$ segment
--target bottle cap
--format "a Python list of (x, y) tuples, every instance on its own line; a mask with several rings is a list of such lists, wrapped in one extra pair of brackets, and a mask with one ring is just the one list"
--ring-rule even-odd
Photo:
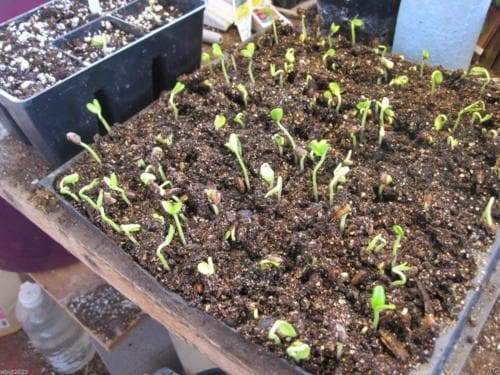
[(43, 299), (43, 293), (41, 288), (37, 284), (29, 282), (25, 282), (21, 285), (19, 294), (18, 299), (22, 306), (26, 308), (33, 308), (38, 306), (42, 303)]

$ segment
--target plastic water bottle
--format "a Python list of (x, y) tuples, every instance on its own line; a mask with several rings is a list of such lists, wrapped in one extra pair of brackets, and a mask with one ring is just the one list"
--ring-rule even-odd
[(21, 285), (16, 308), (16, 315), (25, 332), (29, 337), (33, 346), (39, 350), (58, 373), (71, 374), (83, 368), (95, 356), (95, 350), (90, 338), (84, 330), (73, 320), (53, 301), (43, 291), (37, 284), (26, 282)]

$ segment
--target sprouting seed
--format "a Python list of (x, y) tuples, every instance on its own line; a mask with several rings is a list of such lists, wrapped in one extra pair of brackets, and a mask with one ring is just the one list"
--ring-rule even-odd
[(290, 143), (291, 146), (294, 151), (297, 146), (293, 138), (286, 128), (281, 124), (281, 121), (283, 117), (283, 109), (281, 108), (276, 108), (271, 111), (271, 119), (277, 124), (280, 129), (284, 134)]
[(316, 164), (313, 170), (312, 175), (312, 181), (313, 193), (315, 201), (318, 201), (319, 197), (318, 195), (317, 178), (317, 174), (319, 170), (325, 161), (327, 156), (330, 149), (330, 146), (327, 140), (324, 139), (320, 140), (314, 140), (310, 142), (310, 147), (313, 157), (319, 157), (319, 161)]
[(387, 244), (387, 240), (381, 235), (383, 234), (377, 234), (369, 243), (366, 249), (366, 251), (371, 252), (371, 251), (378, 252), (382, 250)]
[(392, 228), (394, 234), (395, 234), (396, 238), (393, 243), (392, 252), (392, 260), (391, 265), (393, 266), (396, 264), (398, 253), (401, 247), (401, 242), (404, 237), (405, 233), (403, 229), (400, 225), (393, 225)]
[(351, 33), (351, 43), (353, 47), (355, 46), (356, 42), (356, 28), (361, 28), (365, 25), (364, 24), (363, 20), (356, 17), (349, 21), (350, 25)]
[(83, 147), (98, 164), (102, 164), (102, 162), (98, 154), (94, 151), (92, 147), (82, 141), (80, 136), (77, 134), (73, 132), (68, 132), (66, 135), (67, 140), (79, 146)]
[(215, 43), (213, 44), (212, 45), (212, 54), (217, 58), (220, 60), (222, 71), (225, 79), (228, 84), (230, 83), (229, 77), (226, 70), (225, 60), (225, 56), (220, 45), (216, 43)]
[(412, 268), (407, 264), (409, 263), (404, 262), (404, 263), (397, 265), (396, 265), (391, 268), (391, 272), (398, 276), (400, 280), (396, 280), (391, 283), (391, 285), (396, 286), (401, 286), (405, 285), (407, 281), (407, 276), (406, 278), (405, 272), (409, 271)]
[(379, 200), (380, 199), (382, 199), (385, 188), (393, 183), (393, 181), (392, 176), (391, 176), (385, 172), (381, 173), (379, 180), (378, 193)]
[(491, 79), (490, 75), (487, 69), (483, 67), (476, 66), (471, 68), (468, 74), (471, 76), (478, 77), (483, 77), (485, 80), (484, 84), (482, 85), (481, 90), (480, 92), (483, 93), (486, 87), (489, 83)]
[(100, 179), (96, 178), (92, 182), (87, 185), (86, 185), (79, 190), (78, 195), (82, 200), (90, 205), (93, 209), (98, 210), (99, 210), (99, 207), (95, 201), (86, 194), (98, 187), (100, 183)]
[(179, 111), (178, 110), (177, 106), (174, 101), (176, 96), (180, 94), (185, 88), (184, 84), (180, 82), (177, 82), (171, 92), (169, 98), (169, 104), (174, 114), (175, 119), (178, 120)]
[(374, 52), (377, 54), (381, 54), (379, 55), (384, 59), (387, 53), (388, 47), (386, 45), (380, 44), (381, 45), (377, 45), (374, 49)]
[(423, 51), (422, 49), (422, 60), (420, 66), (420, 75), (421, 79), (423, 77), (423, 73), (424, 69), (425, 61), (429, 60), (430, 56), (430, 52), (429, 51), (424, 49)]
[(70, 186), (72, 186), (76, 185), (79, 181), (79, 174), (77, 173), (73, 173), (62, 178), (59, 183), (59, 192), (64, 195), (68, 195), (69, 196), (76, 201), (80, 202), (80, 199), (76, 194), (71, 191)]
[(226, 125), (227, 121), (225, 116), (223, 115), (216, 115), (215, 119), (214, 120), (214, 126), (216, 130), (220, 130), (221, 129)]
[(334, 215), (340, 217), (339, 226), (340, 232), (342, 233), (344, 232), (347, 218), (351, 211), (351, 206), (348, 204), (344, 204)]
[(380, 77), (377, 83), (381, 84), (382, 78), (384, 82), (387, 82), (389, 77), (389, 71), (393, 69), (394, 67), (394, 62), (384, 57), (381, 57), (380, 60), (381, 64), (381, 68), (378, 69), (383, 77), (384, 78)]
[(297, 362), (299, 362), (303, 360), (308, 360), (310, 357), (311, 349), (309, 345), (299, 340), (295, 340), (286, 350), (287, 355), (292, 358)]
[(400, 75), (402, 76), (397, 76), (391, 80), (392, 81), (388, 84), (391, 86), (403, 86), (407, 84), (408, 84), (409, 80), (408, 76), (404, 75)]
[(173, 144), (173, 134), (170, 134), (166, 137), (165, 137), (160, 133), (155, 137), (155, 141), (160, 144), (169, 146)]
[(273, 141), (276, 145), (278, 148), (280, 155), (283, 155), (283, 150), (285, 143), (285, 139), (281, 134), (277, 133), (272, 136)]
[(247, 44), (245, 48), (241, 50), (241, 55), (249, 60), (248, 71), (251, 83), (255, 83), (255, 79), (254, 78), (252, 64), (253, 58), (255, 51), (255, 43), (251, 42)]
[(158, 258), (160, 261), (164, 269), (169, 270), (170, 270), (170, 266), (168, 262), (163, 254), (163, 249), (168, 246), (169, 246), (173, 239), (175, 234), (175, 226), (173, 225), (169, 225), (169, 227), (167, 235), (164, 241), (157, 248), (155, 253)]
[(224, 234), (224, 240), (234, 242), (236, 242), (237, 238), (236, 233), (236, 225), (232, 225)]
[(329, 49), (333, 47), (333, 35), (340, 31), (341, 26), (334, 23), (333, 22), (330, 26), (328, 36)]
[(487, 227), (491, 229), (495, 229), (495, 224), (492, 216), (492, 212), (493, 206), (495, 202), (495, 198), (491, 196), (484, 210), (481, 215), (481, 220)]
[(279, 86), (282, 87), (283, 87), (283, 78), (285, 73), (284, 70), (280, 69), (277, 70), (275, 65), (276, 64), (272, 63), (270, 65), (270, 72), (272, 77), (275, 78), (277, 75), (279, 78)]
[(453, 132), (455, 132), (459, 125), (461, 121), (463, 115), (467, 114), (471, 114), (475, 112), (480, 112), (485, 110), (485, 103), (482, 101), (477, 101), (459, 111), (457, 118), (453, 126), (452, 131)]
[(201, 55), (201, 59), (204, 64), (209, 67), (210, 74), (213, 74), (213, 70), (212, 65), (210, 54), (206, 52), (203, 52)]
[(187, 244), (179, 217), (180, 216), (183, 205), (182, 201), (168, 200), (170, 201), (161, 201), (161, 205), (165, 212), (173, 217), (176, 228), (180, 238), (183, 245), (186, 246)]
[(493, 116), (490, 114), (485, 114), (484, 116), (479, 112), (473, 112), (471, 118), (471, 127), (475, 122), (476, 120), (476, 118), (479, 124), (483, 124), (487, 122), (492, 119)]
[(459, 141), (455, 138), (453, 136), (449, 135), (447, 138), (447, 143), (450, 147), (452, 151), (459, 145)]
[(122, 199), (126, 204), (130, 206), (131, 204), (130, 200), (128, 198), (126, 191), (120, 186), (117, 175), (115, 173), (111, 173), (109, 177), (105, 176), (103, 179), (104, 183), (112, 190), (118, 193)]
[(269, 255), (259, 261), (259, 267), (262, 271), (266, 271), (273, 268), (279, 268), (283, 262), (283, 258), (277, 255)]
[(285, 54), (285, 60), (284, 67), (285, 73), (289, 74), (294, 71), (295, 57), (295, 49), (293, 48), (288, 48)]
[(394, 111), (393, 111), (388, 98), (384, 97), (381, 101), (377, 101), (376, 103), (379, 110), (379, 124), (380, 122), (379, 131), (378, 143), (381, 147), (385, 134), (385, 120), (390, 124), (394, 121), (395, 115)]
[(274, 341), (276, 345), (281, 345), (282, 341), (281, 340), (285, 338), (290, 339), (296, 337), (297, 333), (293, 325), (286, 321), (282, 320), (276, 320), (270, 329), (268, 333), (268, 339)]
[(277, 30), (276, 23), (273, 17), (272, 18), (272, 26), (274, 41), (275, 45), (278, 45), (279, 43), (278, 33)]
[(301, 17), (301, 33), (299, 37), (299, 39), (301, 43), (305, 43), (306, 42), (308, 38), (308, 34), (305, 21), (305, 17), (304, 13)]
[(142, 183), (146, 186), (149, 186), (156, 182), (156, 176), (153, 174), (148, 172), (144, 172), (140, 175), (140, 179)]
[[(109, 226), (116, 232), (118, 233), (122, 233), (122, 229), (121, 229), (120, 225), (116, 224), (105, 212), (104, 206), (102, 205), (100, 205), (99, 210), (100, 216), (102, 221)], [(100, 196), (103, 196), (102, 191), (101, 189), (100, 194)]]
[(121, 230), (130, 241), (137, 245), (138, 245), (138, 242), (133, 235), (133, 233), (139, 232), (141, 229), (141, 225), (137, 224), (124, 224), (119, 226)]
[(199, 263), (198, 263), (197, 267), (198, 273), (199, 271), (202, 275), (209, 276), (213, 275), (215, 272), (215, 268), (214, 266), (212, 257), (208, 257), (207, 262), (203, 261)]
[(330, 206), (333, 206), (335, 193), (337, 192), (337, 188), (339, 184), (343, 184), (347, 181), (346, 177), (350, 170), (351, 169), (347, 166), (343, 166), (343, 163), (339, 163), (335, 169), (333, 173), (333, 177), (330, 182), (329, 185), (329, 202)]
[(435, 70), (431, 75), (431, 93), (434, 93), (439, 85), (441, 85), (444, 79), (442, 72), (438, 70)]
[(372, 113), (371, 108), (372, 101), (368, 99), (366, 99), (357, 103), (356, 106), (358, 112), (361, 116), (361, 131), (363, 132), (365, 128), (366, 124), (367, 118)]
[(386, 310), (394, 310), (396, 307), (392, 304), (386, 304), (386, 300), (384, 286), (378, 285), (374, 287), (372, 292), (371, 303), (371, 307), (373, 312), (373, 316), (372, 325), (373, 329), (377, 329), (379, 324), (380, 317), (380, 313)]
[(249, 176), (247, 169), (243, 160), (241, 144), (238, 137), (235, 133), (231, 133), (228, 142), (224, 146), (229, 149), (236, 157), (244, 176), (245, 184), (248, 191), (250, 191), (251, 187), (250, 183)]
[(245, 86), (242, 84), (238, 84), (237, 87), (237, 89), (240, 93), (245, 107), (249, 106), (248, 105), (248, 99), (249, 95), (247, 90)]
[(111, 132), (111, 127), (107, 121), (104, 117), (102, 113), (102, 108), (99, 101), (97, 99), (93, 99), (93, 101), (88, 103), (87, 103), (86, 107), (88, 111), (96, 115), (104, 127), (108, 134)]
[(241, 112), (238, 112), (234, 118), (234, 122), (238, 124), (242, 127), (245, 127), (244, 118), (244, 114)]
[(268, 183), (270, 188), (274, 187), (275, 176), (274, 172), (270, 165), (267, 163), (263, 163), (260, 168), (260, 175), (263, 180)]
[(329, 48), (322, 56), (322, 60), (324, 64), (328, 67), (328, 61), (335, 57), (336, 55), (336, 50), (332, 48)]
[(440, 114), (435, 118), (433, 128), (437, 131), (441, 131), (444, 127), (444, 126), (448, 121), (448, 120), (447, 116), (443, 114)]
[(281, 199), (282, 189), (283, 181), (281, 176), (278, 176), (277, 179), (276, 185), (270, 190), (265, 194), (265, 198), (268, 198), (275, 195), (277, 196), (279, 202)]
[(218, 205), (220, 204), (222, 198), (222, 194), (217, 190), (212, 188), (213, 189), (205, 189), (205, 194), (210, 204), (211, 208), (215, 215), (218, 215), (219, 213)]
[(339, 113), (341, 106), (342, 102), (342, 98), (341, 95), (342, 91), (340, 85), (336, 82), (330, 82), (328, 86), (329, 91), (337, 98), (337, 101), (336, 112)]
[(90, 42), (91, 46), (98, 49), (102, 49), (104, 52), (107, 48), (107, 45), (109, 41), (109, 37), (107, 34), (103, 33), (101, 34), (95, 35), (91, 38)]

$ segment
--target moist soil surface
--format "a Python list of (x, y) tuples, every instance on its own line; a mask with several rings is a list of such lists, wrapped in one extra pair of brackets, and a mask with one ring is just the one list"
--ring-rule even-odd
[(127, 22), (136, 26), (148, 32), (171, 22), (182, 15), (182, 12), (175, 6), (173, 1), (169, 0), (159, 0), (154, 4), (150, 5), (148, 1), (144, 1), (136, 3), (117, 12), (117, 16), (123, 19)]
[[(288, 341), (282, 347), (267, 338), (269, 328), (276, 319), (288, 320), (297, 330), (297, 338), (311, 346), (311, 357), (298, 364), (311, 373), (406, 373), (431, 356), (436, 336), (461, 310), (463, 299), (478, 269), (476, 259), (489, 253), (495, 232), (479, 220), (489, 198), (499, 196), (498, 158), (499, 138), (492, 138), (500, 117), (499, 91), (491, 86), (482, 94), (479, 83), (464, 78), (460, 72), (444, 72), (444, 83), (431, 95), (430, 76), (434, 68), (425, 67), (423, 79), (413, 65), (398, 56), (387, 56), (395, 63), (390, 75), (407, 75), (410, 83), (401, 87), (379, 84), (379, 58), (370, 47), (352, 46), (344, 37), (334, 37), (335, 59), (335, 70), (326, 67), (321, 57), (328, 47), (319, 45), (315, 37), (303, 45), (291, 28), (280, 28), (278, 46), (269, 34), (257, 40), (253, 66), (257, 84), (250, 83), (247, 71), (248, 63), (235, 49), (237, 71), (226, 61), (231, 83), (226, 84), (219, 65), (180, 78), (187, 89), (176, 97), (180, 119), (175, 120), (166, 96), (125, 124), (117, 124), (110, 135), (97, 138), (93, 146), (104, 162), (100, 166), (85, 154), (64, 173), (78, 172), (81, 180), (72, 188), (75, 192), (94, 179), (116, 173), (133, 205), (129, 206), (106, 186), (105, 213), (118, 224), (140, 223), (142, 230), (135, 234), (137, 245), (102, 222), (98, 213), (89, 206), (73, 201), (74, 206), (120, 245), (128, 254), (167, 288), (184, 297), (190, 303), (239, 331), (244, 337), (285, 358)], [(303, 173), (297, 168), (289, 143), (281, 156), (271, 137), (280, 130), (270, 117), (270, 111), (278, 106), (284, 109), (283, 123), (300, 146), (308, 150), (313, 139), (326, 139), (332, 147), (318, 175), (319, 201), (313, 199), (310, 175), (315, 163), (307, 157)], [(382, 146), (378, 146), (379, 116), (369, 116), (363, 136), (358, 133), (356, 146), (349, 134), (359, 131), (360, 121), (354, 110), (357, 102), (364, 98), (379, 100), (387, 96), (397, 118), (386, 127)], [(188, 244), (183, 247), (178, 236), (162, 251), (171, 268), (165, 270), (155, 253), (173, 220), (163, 210), (160, 202), (175, 195), (184, 201), (182, 223)], [(405, 232), (396, 262), (410, 265), (405, 286), (391, 285), (398, 277), (391, 272), (393, 225), (400, 225)], [(455, 132), (449, 130), (461, 108), (481, 99), (494, 118), (482, 124), (471, 124), (471, 116), (466, 114)], [(387, 301), (397, 308), (382, 312), (378, 331), (372, 328), (371, 294), (375, 285), (385, 286)], [(352, 164), (346, 182), (340, 186), (330, 207), (327, 189), (335, 168), (352, 149)], [(282, 199), (264, 197), (270, 187), (258, 176), (261, 163), (268, 163), (283, 180)], [(240, 136), (243, 160), (249, 170), (251, 189), (246, 191), (242, 172), (234, 155), (224, 146), (232, 132)], [(282, 88), (269, 72), (271, 63), (282, 69), (287, 48), (295, 48), (295, 63)], [(161, 197), (159, 188), (144, 187), (139, 177), (147, 165), (160, 184), (159, 164), (172, 184)], [(343, 89), (340, 113), (328, 107), (322, 92), (335, 80)], [(208, 187), (220, 191), (219, 215), (215, 215), (204, 193)], [(198, 273), (197, 264), (212, 256), (216, 273), (208, 277)], [(262, 270), (258, 262), (270, 255), (282, 257), (281, 267)], [(378, 252), (366, 250), (369, 241), (379, 234), (387, 240), (387, 246)], [(448, 115), (449, 121), (441, 132), (433, 129), (434, 118), (440, 113)], [(381, 173), (392, 175), (393, 183), (377, 195)], [(236, 85), (244, 83), (249, 93), (248, 107), (244, 105)], [(214, 116), (225, 115), (228, 121), (224, 128), (215, 130)], [(244, 114), (244, 128), (232, 120), (239, 111)], [(446, 140), (450, 134), (460, 143), (452, 150)], [(339, 218), (348, 211), (344, 231), (339, 230)], [(224, 240), (225, 232), (234, 227), (235, 240)], [(172, 137), (172, 144), (158, 143), (157, 136)], [(498, 221), (500, 212), (496, 203), (493, 208), (493, 220)], [(345, 347), (340, 358), (335, 355), (340, 342)], [(88, 194), (96, 201), (98, 188)], [(155, 213), (165, 217), (165, 225), (156, 217)]]

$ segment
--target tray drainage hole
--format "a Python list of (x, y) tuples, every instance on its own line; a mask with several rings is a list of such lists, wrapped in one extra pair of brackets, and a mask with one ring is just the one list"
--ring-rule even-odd
[[(104, 119), (106, 119), (111, 127), (116, 121), (111, 110), (112, 104), (108, 97), (103, 90), (99, 90), (94, 93), (94, 97), (98, 100), (101, 106)], [(98, 122), (99, 134), (103, 135), (107, 134), (104, 125), (99, 120)]]

